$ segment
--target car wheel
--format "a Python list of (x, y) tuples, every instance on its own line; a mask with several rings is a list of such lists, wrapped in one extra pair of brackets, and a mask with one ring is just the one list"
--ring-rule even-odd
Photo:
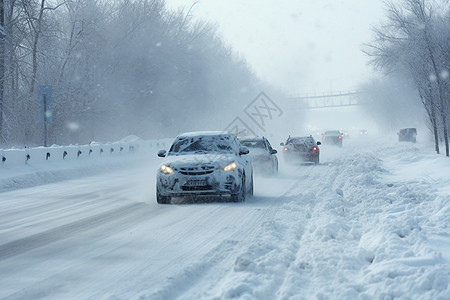
[(160, 204), (170, 204), (171, 202), (171, 197), (169, 196), (162, 196), (160, 193), (158, 187), (157, 190), (157, 194), (156, 192), (157, 199), (157, 203)]
[(274, 175), (278, 173), (278, 162), (275, 162), (273, 166), (272, 175)]
[(242, 180), (241, 186), (238, 192), (234, 194), (231, 195), (231, 201), (234, 202), (245, 202), (246, 194), (245, 176), (246, 175), (242, 175), (244, 176)]
[(319, 156), (317, 156), (314, 160), (315, 165), (316, 164), (319, 164)]
[(250, 196), (253, 196), (254, 192), (254, 187), (253, 176), (253, 172), (251, 176), (250, 187), (248, 193)]

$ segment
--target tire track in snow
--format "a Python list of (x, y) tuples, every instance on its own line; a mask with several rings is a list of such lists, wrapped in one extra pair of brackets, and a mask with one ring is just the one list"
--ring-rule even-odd
[[(138, 297), (141, 299), (170, 299), (179, 298), (184, 299), (209, 298), (221, 293), (222, 289), (217, 290), (217, 288), (222, 286), (227, 278), (233, 277), (235, 273), (236, 263), (241, 255), (249, 246), (249, 240), (251, 244), (261, 232), (262, 228), (270, 226), (271, 222), (282, 204), (279, 200), (284, 200), (284, 196), (279, 196), (275, 199), (258, 198), (257, 196), (249, 199), (246, 203), (232, 208), (241, 211), (251, 209), (247, 217), (239, 218), (239, 226), (233, 229), (232, 233), (226, 235), (217, 246), (203, 255), (203, 258), (179, 271), (175, 276), (170, 276), (167, 280), (167, 284), (155, 291), (144, 292)], [(285, 193), (288, 193), (298, 185), (295, 181)], [(215, 212), (223, 215), (223, 211), (219, 210)]]
[(52, 229), (0, 245), (0, 261), (22, 254), (29, 251), (70, 237), (78, 233), (84, 232), (89, 230), (96, 229), (100, 226), (106, 225), (109, 223), (119, 222), (133, 214), (140, 212), (145, 205), (144, 203), (134, 203), (99, 214), (95, 215)]
[[(228, 269), (216, 275), (217, 279), (212, 282), (210, 278), (207, 287), (198, 287), (189, 293), (183, 295), (182, 299), (207, 298), (243, 298), (248, 297), (262, 299), (274, 299), (274, 292), (282, 283), (286, 272), (290, 265), (295, 259), (295, 254), (299, 247), (299, 241), (303, 233), (304, 224), (311, 205), (314, 205), (314, 194), (310, 192), (304, 194), (300, 193), (308, 184), (304, 182), (319, 166), (309, 166), (301, 169), (293, 177), (289, 177), (290, 183), (288, 188), (281, 194), (276, 197), (262, 200), (262, 204), (266, 206), (264, 217), (257, 222), (254, 234), (241, 242), (237, 252), (222, 269)], [(278, 180), (287, 179), (280, 176)], [(255, 202), (256, 206), (258, 200), (256, 196)], [(268, 179), (272, 181), (278, 179)]]
[[(233, 265), (236, 253), (238, 253), (247, 239), (252, 237), (259, 232), (259, 224), (264, 220), (274, 213), (274, 208), (265, 209), (257, 208), (250, 211), (249, 215), (253, 215), (255, 211), (262, 210), (262, 213), (258, 214), (256, 218), (247, 217), (235, 228), (231, 234), (227, 234), (214, 248), (203, 255), (203, 258), (192, 264), (185, 267), (175, 275), (167, 278), (167, 284), (155, 291), (142, 293), (138, 299), (174, 299), (179, 297), (183, 299), (188, 299), (205, 298), (204, 294), (200, 296), (197, 295), (199, 291), (208, 291), (221, 282), (226, 273), (228, 273), (230, 265)], [(242, 206), (246, 206), (244, 209), (252, 208), (256, 199), (251, 199), (249, 202), (232, 209), (242, 209)], [(201, 280), (206, 277), (208, 280)], [(222, 214), (220, 210), (216, 212)]]
[[(299, 241), (299, 246), (295, 255), (295, 260), (287, 270), (283, 283), (275, 294), (279, 300), (302, 295), (305, 299), (324, 296), (320, 292), (313, 289), (319, 285), (327, 283), (327, 277), (333, 277), (334, 270), (338, 265), (348, 263), (340, 261), (340, 256), (336, 257), (336, 253), (341, 253), (343, 246), (352, 243), (357, 247), (359, 236), (347, 223), (353, 221), (350, 211), (355, 204), (344, 198), (341, 190), (347, 183), (352, 181), (351, 176), (343, 175), (342, 171), (347, 167), (358, 171), (351, 175), (365, 175), (366, 170), (360, 167), (369, 157), (363, 155), (350, 158), (337, 157), (328, 164), (328, 168), (321, 174), (314, 174), (321, 177), (322, 186), (306, 224), (304, 233)], [(342, 239), (347, 239), (346, 243), (339, 245)], [(331, 288), (326, 286), (321, 291), (326, 291)], [(352, 258), (343, 258), (350, 260)]]

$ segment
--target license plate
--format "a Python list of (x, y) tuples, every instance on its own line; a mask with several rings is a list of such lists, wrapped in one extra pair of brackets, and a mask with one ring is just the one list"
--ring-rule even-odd
[(206, 180), (190, 180), (186, 182), (186, 186), (194, 187), (203, 186), (207, 185)]

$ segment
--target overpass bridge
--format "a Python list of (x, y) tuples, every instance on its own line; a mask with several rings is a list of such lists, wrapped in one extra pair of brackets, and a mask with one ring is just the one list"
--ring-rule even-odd
[(333, 92), (317, 94), (306, 94), (302, 95), (294, 96), (287, 98), (288, 102), (296, 109), (316, 109), (331, 108), (348, 107), (365, 105), (370, 102), (364, 97), (364, 91), (353, 90), (351, 91), (345, 91)]

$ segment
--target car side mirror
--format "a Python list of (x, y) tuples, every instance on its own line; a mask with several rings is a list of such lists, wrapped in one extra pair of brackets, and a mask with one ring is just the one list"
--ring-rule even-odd
[(166, 155), (166, 150), (159, 150), (157, 155), (159, 156), (157, 157), (165, 157)]
[(285, 145), (282, 141), (280, 144), (280, 146), (284, 146)]
[(320, 145), (323, 144), (319, 141), (317, 141), (317, 145)]
[(277, 150), (276, 149), (272, 149), (271, 152), (271, 154), (277, 154)]
[(249, 149), (247, 147), (243, 146), (244, 147), (241, 147), (239, 154), (240, 155), (245, 155), (249, 154)]

